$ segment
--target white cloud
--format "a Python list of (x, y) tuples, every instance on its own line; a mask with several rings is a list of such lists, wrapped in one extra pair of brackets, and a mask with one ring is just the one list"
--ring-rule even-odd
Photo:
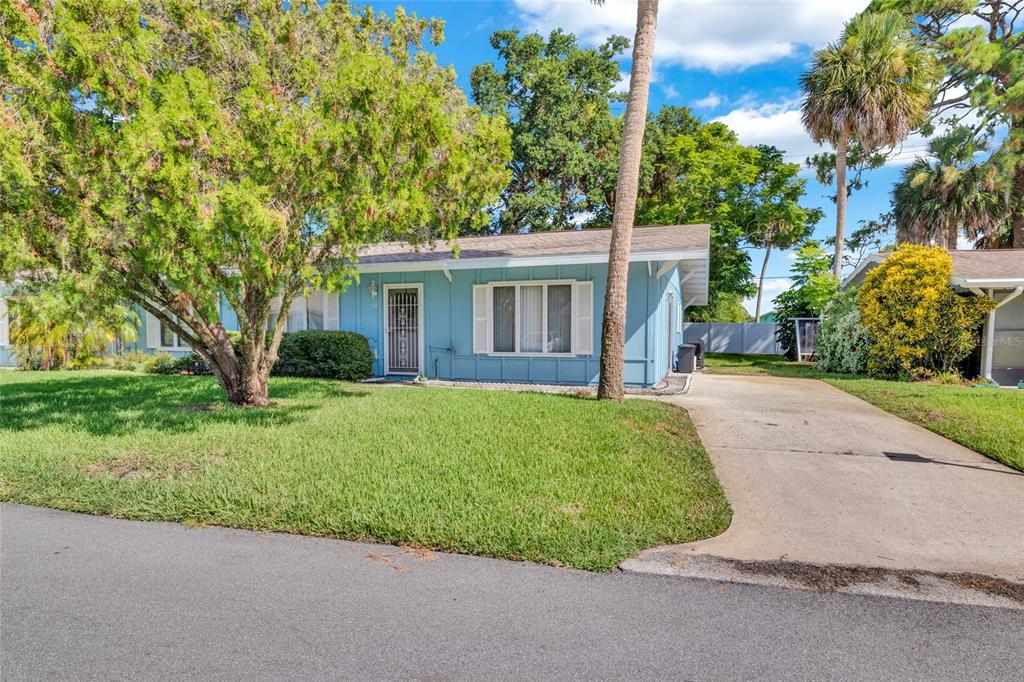
[(627, 71), (620, 70), (618, 81), (616, 82), (611, 91), (618, 94), (628, 94), (631, 80), (631, 74)]
[[(832, 150), (829, 145), (818, 145), (810, 137), (802, 125), (799, 99), (794, 98), (773, 102), (757, 102), (749, 99), (738, 107), (714, 119), (724, 123), (736, 132), (741, 142), (749, 145), (766, 144), (775, 146), (783, 151), (787, 161), (802, 164), (805, 158), (819, 152)], [(895, 148), (885, 165), (905, 165), (918, 156), (926, 155), (928, 140), (919, 134), (913, 134)]]
[(659, 86), (664, 93), (666, 100), (672, 100), (679, 99), (680, 93), (678, 89), (674, 85), (670, 84), (664, 84)]
[[(772, 310), (775, 298), (780, 294), (790, 289), (793, 285), (789, 279), (784, 279), (774, 278), (765, 280), (761, 311), (763, 315)], [(743, 304), (746, 309), (751, 315), (755, 315), (756, 303), (756, 296), (744, 299)]]
[(802, 162), (803, 158), (821, 151), (826, 147), (815, 144), (806, 132), (801, 121), (799, 100), (792, 99), (779, 102), (749, 102), (714, 119), (724, 123), (736, 132), (741, 142), (749, 145), (764, 144), (773, 145), (784, 151), (788, 161)]
[(722, 97), (715, 92), (711, 91), (708, 95), (693, 102), (694, 107), (704, 109), (708, 109), (717, 107), (724, 101)]
[[(692, 0), (684, 2), (669, 1), (660, 4), (655, 58), (657, 64), (678, 64), (692, 68), (704, 68), (716, 72), (742, 69), (796, 55), (801, 47), (817, 48), (838, 37), (843, 24), (868, 4), (867, 0), (817, 0), (813, 2), (790, 2), (775, 0), (742, 3), (717, 0)], [(545, 33), (560, 27), (575, 34), (586, 44), (596, 44), (613, 34), (634, 38), (637, 5), (629, 0), (608, 0), (604, 6), (594, 6), (587, 0), (552, 2), (548, 0), (514, 0), (527, 30)]]

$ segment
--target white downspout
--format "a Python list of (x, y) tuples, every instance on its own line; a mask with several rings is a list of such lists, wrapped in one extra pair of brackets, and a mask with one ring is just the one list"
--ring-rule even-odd
[[(1024, 286), (1017, 286), (1009, 295), (997, 302), (995, 307), (989, 312), (984, 331), (984, 344), (982, 360), (982, 373), (984, 378), (993, 383), (992, 370), (994, 351), (994, 343), (996, 310), (1024, 293)], [(986, 294), (994, 300), (994, 291), (990, 288)]]

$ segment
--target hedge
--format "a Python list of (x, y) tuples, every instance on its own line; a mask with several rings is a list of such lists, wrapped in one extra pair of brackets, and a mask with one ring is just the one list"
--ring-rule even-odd
[(283, 334), (278, 353), (278, 358), (271, 373), (275, 375), (335, 379), (349, 381), (362, 381), (372, 375), (374, 359), (367, 338), (354, 332), (309, 330)]

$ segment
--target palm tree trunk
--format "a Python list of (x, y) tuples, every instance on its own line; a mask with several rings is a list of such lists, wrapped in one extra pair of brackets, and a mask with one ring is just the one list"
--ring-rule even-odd
[(632, 59), (631, 78), (620, 152), (615, 205), (613, 217), (607, 281), (603, 313), (598, 398), (620, 400), (624, 399), (624, 350), (629, 256), (639, 183), (641, 155), (646, 122), (656, 29), (658, 0), (638, 0), (637, 23)]
[(1012, 190), (1013, 212), (1011, 220), (1012, 236), (1012, 247), (1016, 249), (1024, 248), (1024, 161), (1019, 161), (1015, 171)]
[(755, 311), (755, 322), (760, 322), (763, 293), (763, 289), (766, 272), (772, 247), (771, 234), (769, 231), (766, 246), (766, 251), (762, 266), (760, 273)]
[(837, 185), (836, 204), (836, 228), (834, 266), (834, 274), (837, 279), (841, 279), (842, 267), (842, 257), (845, 247), (845, 230), (847, 199), (847, 152), (849, 141), (849, 131), (843, 131), (840, 136), (836, 148), (836, 181)]
[(947, 229), (946, 239), (947, 249), (954, 250), (957, 248), (959, 233), (959, 223), (953, 219)]

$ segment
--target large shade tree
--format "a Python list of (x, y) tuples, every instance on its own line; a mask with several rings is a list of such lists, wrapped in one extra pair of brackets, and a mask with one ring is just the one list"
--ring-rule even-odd
[(897, 11), (860, 14), (847, 24), (839, 41), (815, 53), (809, 70), (800, 77), (803, 94), (802, 117), (805, 127), (816, 142), (827, 142), (835, 148), (836, 170), (836, 233), (833, 266), (836, 277), (840, 276), (843, 261), (847, 199), (847, 154), (854, 140), (867, 152), (899, 143), (913, 130), (924, 123), (932, 100), (932, 89), (937, 72), (930, 55), (913, 37), (908, 20)]
[[(508, 134), (504, 121), (489, 118), (468, 104), (450, 69), (441, 68), (422, 46), (425, 39), (441, 40), (441, 25), (398, 12), (392, 17), (354, 9), (344, 2), (253, 0), (152, 0), (138, 4), (104, 0), (63, 0), (56, 2), (0, 2), (0, 117), (5, 122), (0, 137), (0, 225), (5, 263), (17, 254), (23, 266), (74, 271), (91, 279), (109, 298), (135, 303), (162, 321), (207, 361), (232, 402), (248, 405), (268, 404), (267, 376), (275, 360), (291, 301), (314, 287), (339, 288), (349, 282), (359, 247), (387, 235), (413, 239), (447, 238), (468, 222), (487, 220), (484, 210), (507, 180)], [(233, 345), (220, 315), (222, 295), (238, 317), (241, 338)], [(268, 322), (274, 297), (279, 297), (279, 312)]]
[(667, 106), (661, 109), (649, 122), (646, 130), (641, 194), (637, 209), (637, 224), (710, 224), (709, 306), (705, 310), (690, 309), (688, 316), (710, 314), (731, 302), (754, 294), (750, 257), (744, 246), (749, 225), (745, 205), (759, 174), (759, 154), (756, 148), (742, 145), (734, 132), (721, 122), (704, 123), (684, 107)]
[(893, 216), (899, 241), (920, 244), (938, 244), (954, 250), (961, 235), (974, 242), (983, 237), (990, 243), (998, 240), (998, 234), (1007, 222), (1006, 193), (1000, 185), (1000, 175), (994, 162), (977, 163), (974, 156), (985, 151), (984, 144), (976, 139), (971, 129), (959, 127), (947, 134), (930, 140), (928, 158), (918, 158), (906, 167), (892, 192)]
[(471, 77), (473, 99), (485, 112), (507, 117), (511, 128), (513, 157), (509, 165), (511, 178), (494, 207), (490, 230), (503, 233), (513, 232), (574, 229), (589, 217), (613, 204), (621, 123), (611, 111), (611, 105), (624, 97), (614, 91), (620, 76), (619, 57), (630, 44), (627, 38), (612, 36), (596, 49), (580, 48), (574, 35), (554, 30), (547, 39), (538, 34), (521, 35), (515, 30), (501, 30), (491, 35), (491, 44), (501, 59), (501, 69), (491, 61), (474, 67)]
[(620, 400), (624, 399), (624, 353), (628, 272), (631, 245), (640, 179), (640, 171), (650, 83), (652, 75), (658, 6), (658, 0), (638, 0), (636, 29), (632, 55), (631, 76), (620, 149), (608, 268), (608, 275), (603, 311), (600, 368), (598, 398)]

